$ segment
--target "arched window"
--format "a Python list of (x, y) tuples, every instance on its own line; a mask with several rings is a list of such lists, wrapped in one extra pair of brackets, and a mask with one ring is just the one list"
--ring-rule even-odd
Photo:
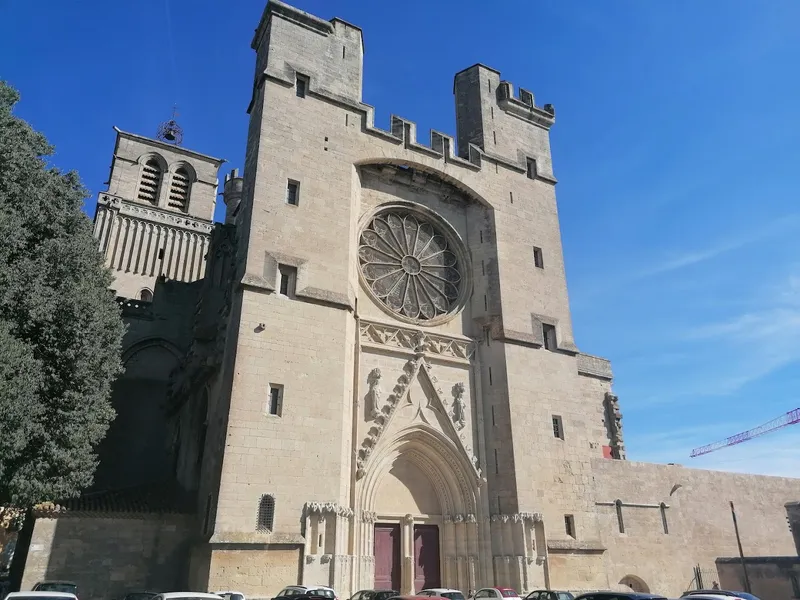
[(188, 202), (190, 182), (190, 177), (186, 168), (182, 166), (177, 169), (173, 172), (170, 187), (168, 202), (168, 207), (178, 209), (185, 212), (188, 207)]
[(623, 518), (622, 507), (622, 501), (618, 499), (615, 502), (616, 512), (618, 523), (619, 533), (625, 533)]
[(153, 298), (153, 294), (151, 290), (145, 288), (140, 291), (139, 295), (139, 299), (142, 301), (147, 302), (152, 302)]
[(259, 501), (256, 530), (271, 532), (273, 528), (275, 507), (275, 500), (273, 496), (269, 495), (263, 495)]
[(163, 171), (158, 161), (154, 158), (150, 158), (145, 163), (143, 167), (139, 184), (138, 199), (156, 205), (158, 204), (158, 200), (160, 188), (163, 176)]

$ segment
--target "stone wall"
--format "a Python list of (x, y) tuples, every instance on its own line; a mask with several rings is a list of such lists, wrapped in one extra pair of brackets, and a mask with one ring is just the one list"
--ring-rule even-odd
[(191, 518), (177, 515), (148, 515), (137, 518), (117, 516), (93, 516), (87, 515), (57, 518), (40, 518), (36, 521), (24, 573), (21, 590), (30, 590), (39, 581), (56, 579), (74, 581), (78, 586), (81, 600), (109, 600), (122, 597), (126, 593), (139, 590), (168, 591), (180, 591), (186, 583), (191, 531)]
[[(784, 600), (800, 598), (800, 557), (770, 557), (746, 558), (746, 565), (752, 593), (762, 600)], [(725, 557), (717, 559), (716, 563), (719, 576), (720, 587), (727, 590), (740, 591), (745, 590), (744, 570), (740, 558)]]
[[(705, 570), (713, 570), (717, 557), (739, 555), (729, 502), (734, 501), (743, 549), (746, 556), (794, 555), (794, 541), (787, 525), (784, 504), (800, 496), (800, 480), (692, 469), (676, 466), (598, 459), (591, 464), (597, 527), (600, 539), (605, 549), (605, 580), (597, 581), (598, 587), (614, 585), (630, 574), (643, 580), (651, 591), (669, 595), (678, 595), (690, 587), (693, 566), (699, 565)], [(624, 531), (620, 531), (616, 500), (620, 503)]]

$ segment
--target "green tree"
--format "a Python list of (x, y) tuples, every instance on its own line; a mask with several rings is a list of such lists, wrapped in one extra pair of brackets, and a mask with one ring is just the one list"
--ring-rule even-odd
[(92, 224), (81, 208), (88, 194), (75, 172), (63, 173), (47, 164), (46, 158), (54, 151), (43, 135), (33, 130), (28, 123), (11, 113), (20, 96), (13, 88), (0, 80), (0, 505), (31, 506), (39, 502), (75, 496), (91, 484), (97, 461), (95, 448), (105, 435), (114, 414), (110, 401), (111, 385), (121, 370), (120, 355), (124, 329), (119, 310), (109, 289), (111, 276), (104, 266), (92, 235)]

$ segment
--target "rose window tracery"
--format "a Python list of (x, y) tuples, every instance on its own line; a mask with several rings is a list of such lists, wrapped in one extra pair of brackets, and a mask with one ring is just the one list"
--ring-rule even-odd
[(389, 309), (408, 318), (418, 320), (430, 320), (448, 314), (455, 309), (459, 298), (462, 282), (461, 266), (456, 253), (440, 228), (416, 213), (395, 209), (375, 215), (364, 229), (360, 237), (359, 262), (362, 274), (372, 294)]

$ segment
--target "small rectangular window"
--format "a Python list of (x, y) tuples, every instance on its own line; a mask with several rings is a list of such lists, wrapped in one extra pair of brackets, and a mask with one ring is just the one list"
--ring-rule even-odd
[(279, 294), (293, 299), (295, 290), (297, 270), (296, 267), (293, 267), (285, 265), (278, 265), (279, 287)]
[(533, 251), (535, 267), (543, 269), (543, 256), (542, 249), (534, 246)]
[(271, 383), (269, 385), (268, 414), (276, 416), (281, 416), (283, 399), (283, 392), (284, 388), (283, 385)]
[(553, 433), (554, 437), (560, 439), (564, 440), (564, 434), (562, 418), (559, 416), (555, 415), (552, 417), (552, 421)]
[(164, 252), (165, 252), (164, 248), (160, 248), (158, 251), (158, 258), (159, 260), (163, 260), (164, 256)]
[(543, 323), (542, 326), (543, 340), (544, 348), (552, 351), (557, 349), (556, 329), (554, 325)]
[(308, 79), (307, 77), (301, 75), (297, 75), (296, 80), (296, 96), (302, 98), (306, 96), (307, 89)]
[(568, 537), (576, 538), (574, 516), (572, 515), (564, 515), (565, 528), (565, 532)]
[(299, 203), (299, 182), (292, 180), (288, 180), (287, 184), (286, 195), (286, 203), (290, 205), (297, 206)]
[(536, 160), (531, 158), (527, 158), (527, 177), (534, 180), (537, 176), (537, 167)]

